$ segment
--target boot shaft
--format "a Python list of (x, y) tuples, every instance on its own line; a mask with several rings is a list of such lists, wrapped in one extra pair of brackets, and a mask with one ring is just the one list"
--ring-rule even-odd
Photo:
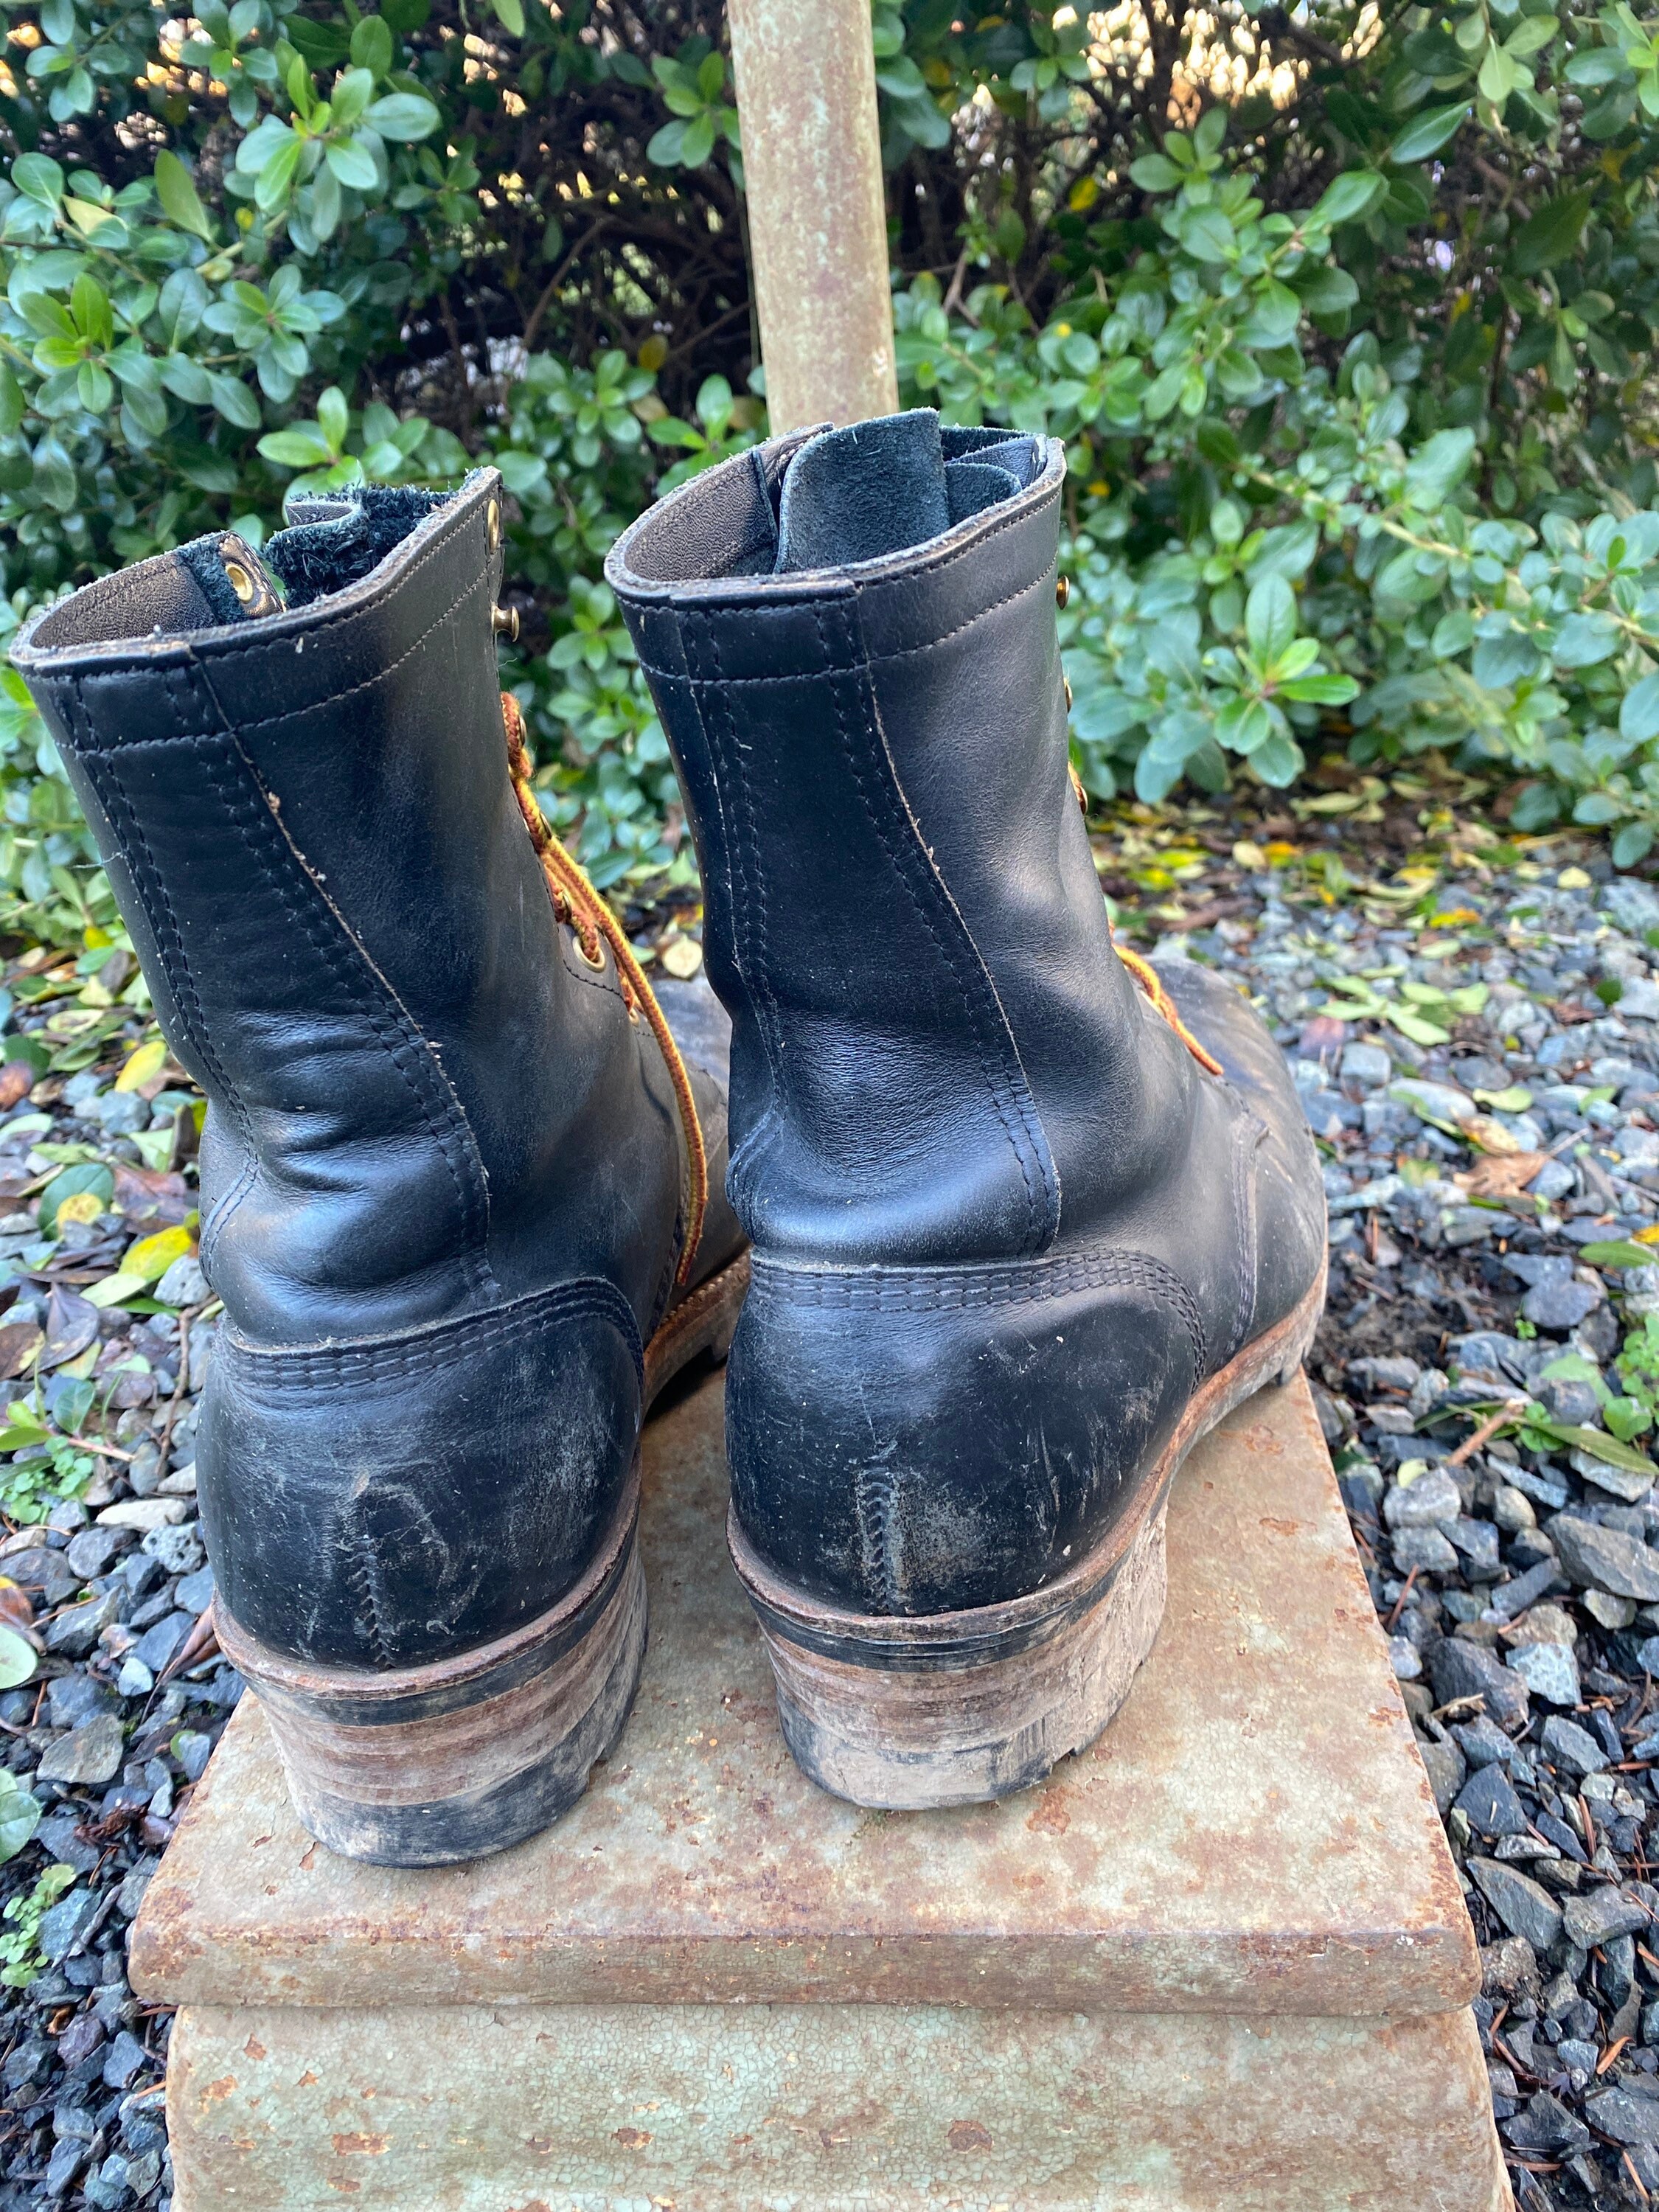
[[(1064, 688), (1055, 624), (1055, 556), (1064, 455), (1054, 441), (935, 430), (931, 416), (912, 415), (816, 441), (783, 440), (693, 482), (619, 540), (608, 567), (669, 731), (703, 866), (709, 974), (734, 1014), (732, 1195), (762, 1252), (899, 1263), (1042, 1253), (1147, 1182), (1152, 1153), (1180, 1134), (1185, 1093), (1177, 1040), (1142, 1037), (1132, 983), (1117, 960), (1084, 824), (1069, 788)], [(875, 442), (890, 499), (838, 495), (832, 465)], [(805, 574), (787, 565), (839, 550), (841, 559)], [(975, 506), (997, 476), (1002, 496)]]
[(48, 720), (99, 841), (172, 1047), (210, 1099), (203, 1152), (203, 1260), (235, 1324), (258, 1340), (294, 1342), (411, 1327), (588, 1273), (617, 1282), (647, 1332), (670, 1277), (680, 1158), (672, 1093), (659, 1058), (622, 1003), (613, 965), (593, 966), (556, 920), (508, 778), (490, 617), (501, 563), (499, 479), (480, 471), (454, 498), (400, 491), (311, 506), (302, 526), (272, 540), (265, 568), (235, 540), (206, 541), (92, 586), (31, 624), (15, 655)]

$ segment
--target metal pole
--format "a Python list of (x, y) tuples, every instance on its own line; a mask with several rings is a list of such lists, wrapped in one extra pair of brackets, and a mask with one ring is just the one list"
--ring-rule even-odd
[(728, 17), (741, 124), (751, 254), (771, 427), (778, 433), (826, 421), (845, 423), (896, 410), (897, 395), (869, 0), (729, 0)]

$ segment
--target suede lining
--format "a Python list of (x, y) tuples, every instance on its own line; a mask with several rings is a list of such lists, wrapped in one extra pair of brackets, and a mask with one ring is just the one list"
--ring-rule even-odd
[(933, 410), (918, 410), (816, 434), (794, 454), (782, 477), (777, 510), (777, 547), (773, 572), (782, 574), (856, 563), (915, 548), (1010, 497), (1035, 480), (1042, 462), (1038, 440), (994, 428), (945, 428)]
[(341, 494), (293, 499), (287, 505), (291, 526), (272, 537), (265, 549), (266, 563), (285, 585), (289, 607), (302, 606), (362, 580), (417, 526), (454, 495), (410, 487), (363, 486)]

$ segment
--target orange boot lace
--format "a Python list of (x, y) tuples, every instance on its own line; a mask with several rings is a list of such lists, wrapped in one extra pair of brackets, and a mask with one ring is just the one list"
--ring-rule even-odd
[(522, 711), (512, 693), (501, 695), (510, 777), (516, 799), (542, 866), (557, 920), (573, 930), (583, 957), (595, 969), (603, 965), (601, 939), (611, 946), (621, 994), (631, 1018), (644, 1017), (660, 1050), (672, 1085), (685, 1137), (689, 1187), (684, 1205), (689, 1230), (675, 1279), (679, 1288), (690, 1284), (701, 1240), (708, 1195), (707, 1154), (688, 1073), (675, 1040), (619, 921), (545, 821), (532, 787), (532, 763), (527, 750)]
[[(1199, 1064), (1208, 1073), (1219, 1077), (1224, 1073), (1220, 1063), (1206, 1050), (1188, 1029), (1152, 963), (1142, 955), (1119, 944), (1112, 933), (1113, 946), (1120, 960), (1137, 981), (1157, 1013), (1171, 1027)], [(1088, 797), (1075, 766), (1068, 764), (1071, 782), (1078, 802), (1086, 818), (1088, 809)]]

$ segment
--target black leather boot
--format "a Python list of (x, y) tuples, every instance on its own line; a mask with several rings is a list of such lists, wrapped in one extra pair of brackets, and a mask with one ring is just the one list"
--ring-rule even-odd
[(779, 440), (696, 478), (632, 526), (608, 564), (672, 743), (704, 871), (708, 972), (733, 1018), (731, 1196), (754, 1243), (753, 1281), (727, 1373), (732, 1552), (769, 1642), (785, 1732), (799, 1763), (824, 1786), (862, 1803), (912, 1808), (996, 1796), (1030, 1783), (1104, 1727), (1155, 1636), (1164, 1600), (1163, 1519), (1170, 1479), (1193, 1442), (1263, 1382), (1296, 1369), (1322, 1302), (1324, 1205), (1316, 1156), (1282, 1059), (1244, 999), (1193, 963), (1152, 969), (1117, 953), (1071, 783), (1054, 612), (1062, 449), (1054, 441), (939, 427), (920, 413)]
[(491, 620), (501, 567), (500, 479), (480, 471), (453, 496), (389, 489), (307, 503), (261, 557), (235, 537), (205, 539), (94, 583), (37, 617), (15, 649), (94, 829), (171, 1048), (210, 1098), (201, 1155), (201, 1260), (226, 1314), (201, 1419), (197, 1463), (223, 1648), (260, 1693), (307, 1827), (343, 1854), (405, 1865), (476, 1856), (533, 1833), (576, 1796), (625, 1718), (644, 1650), (644, 1595), (635, 1544), (639, 1425), (650, 1393), (694, 1351), (727, 1340), (746, 1273), (737, 1226), (705, 1176), (724, 1166), (722, 1082), (678, 1054), (619, 930), (535, 813), (520, 733), (504, 729)]

